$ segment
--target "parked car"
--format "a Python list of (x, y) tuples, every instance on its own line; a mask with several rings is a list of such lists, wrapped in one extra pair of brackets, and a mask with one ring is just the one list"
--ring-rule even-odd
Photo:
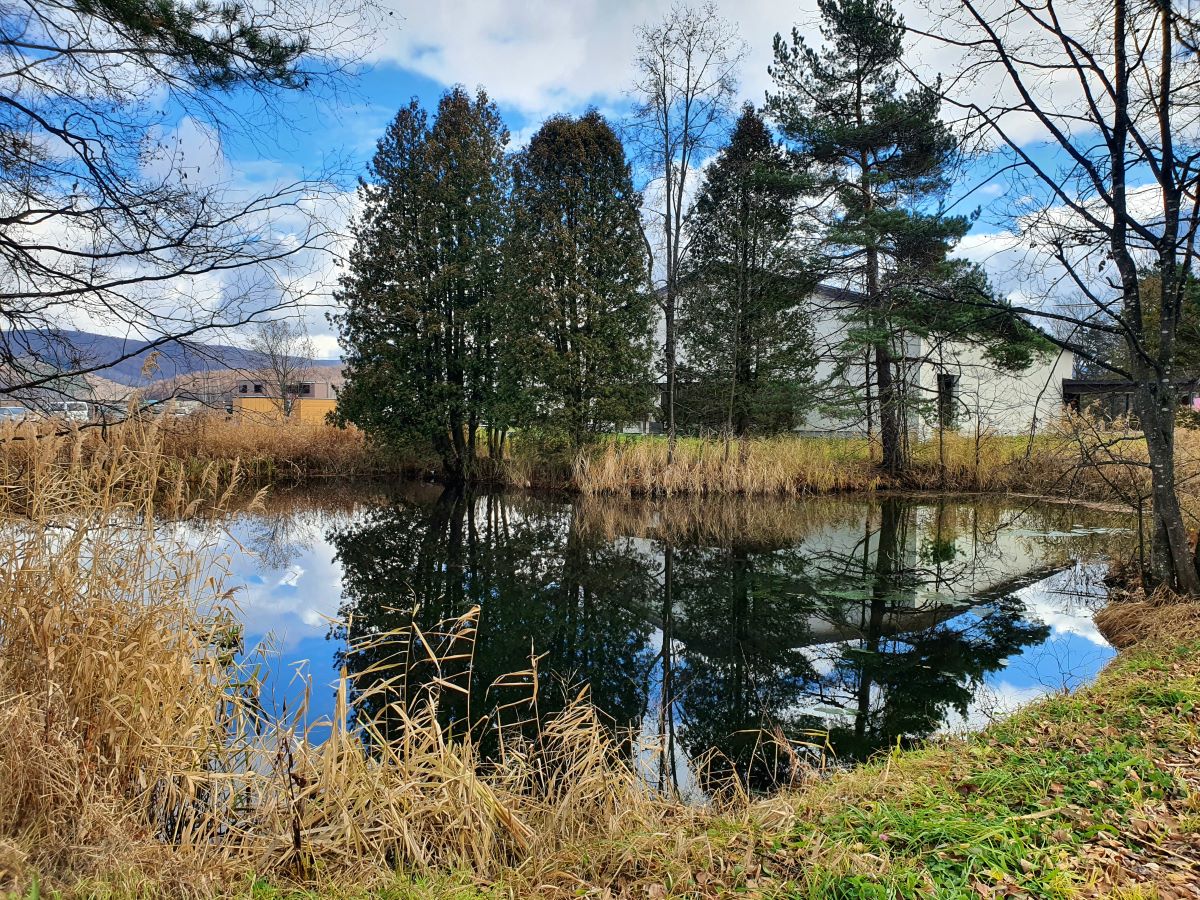
[(31, 411), (24, 407), (20, 406), (0, 406), (0, 424), (7, 422), (20, 422), (31, 416)]

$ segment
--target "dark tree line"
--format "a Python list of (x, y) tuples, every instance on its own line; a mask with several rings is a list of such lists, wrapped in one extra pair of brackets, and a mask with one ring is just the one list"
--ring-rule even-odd
[(798, 426), (800, 414), (809, 407), (815, 360), (811, 318), (806, 299), (814, 286), (814, 268), (797, 241), (796, 226), (802, 190), (791, 158), (777, 142), (759, 113), (748, 104), (738, 119), (728, 144), (707, 169), (688, 223), (690, 245), (681, 293), (683, 298), (679, 329), (685, 360), (682, 367), (689, 389), (681, 406), (686, 412), (681, 421), (739, 436), (755, 431), (782, 431)]
[(561, 439), (575, 451), (596, 431), (643, 418), (650, 410), (649, 347), (651, 315), (638, 222), (639, 201), (620, 140), (599, 113), (550, 119), (512, 160), (505, 156), (508, 135), (493, 104), (482, 90), (474, 98), (458, 87), (444, 95), (431, 122), (416, 101), (401, 110), (383, 138), (360, 190), (364, 208), (339, 296), (345, 310), (336, 320), (346, 347), (347, 387), (339, 398), (338, 415), (386, 441), (426, 440), (437, 450), (450, 480), (469, 480), (480, 475), (486, 459), (500, 456), (510, 428), (537, 430)]
[[(951, 9), (936, 33), (916, 35), (951, 45), (966, 58), (951, 80), (921, 83), (904, 53), (912, 32), (887, 0), (820, 0), (821, 43), (777, 37), (766, 106), (782, 144), (751, 107), (732, 122), (740, 40), (712, 7), (680, 8), (640, 34), (636, 112), (627, 130), (638, 167), (631, 171), (617, 135), (598, 115), (550, 120), (523, 152), (506, 159), (503, 127), (488, 100), (452, 91), (430, 125), (416, 106), (402, 112), (381, 145), (363, 194), (366, 206), (342, 296), (352, 382), (340, 414), (383, 437), (417, 436), (438, 446), (450, 477), (469, 477), (483, 440), (494, 457), (513, 428), (547, 433), (575, 452), (595, 433), (646, 417), (657, 380), (664, 379), (660, 418), (673, 451), (677, 427), (744, 433), (792, 428), (804, 422), (815, 397), (877, 438), (886, 471), (904, 474), (912, 423), (929, 411), (917, 383), (917, 367), (946, 344), (971, 347), (995, 370), (1020, 370), (1053, 345), (1073, 352), (1091, 369), (1133, 384), (1137, 422), (1145, 437), (1153, 523), (1152, 581), (1200, 594), (1200, 576), (1176, 490), (1174, 432), (1181, 386), (1193, 370), (1198, 159), (1192, 128), (1196, 104), (1196, 21), (1174, 4), (1085, 3), (1067, 18), (1022, 5), (1011, 13), (1029, 26), (1017, 37), (1008, 17), (967, 0)], [(983, 139), (1014, 181), (1010, 222), (1045, 277), (1045, 295), (1015, 306), (993, 290), (981, 268), (953, 255), (976, 215), (951, 213), (967, 137)], [(835, 373), (819, 385), (813, 380), (812, 318), (838, 316), (845, 328), (827, 348)], [(1005, 94), (995, 102), (979, 100), (971, 74), (996, 73)], [(820, 281), (838, 286), (817, 309), (811, 290)], [(1070, 88), (1046, 90), (1056, 77)]]
[[(943, 211), (959, 154), (958, 141), (941, 119), (938, 89), (904, 83), (904, 22), (885, 0), (823, 0), (823, 47), (778, 38), (768, 110), (779, 126), (783, 142), (751, 104), (731, 123), (739, 40), (712, 7), (674, 9), (660, 25), (640, 32), (636, 108), (627, 130), (647, 193), (638, 192), (622, 141), (598, 113), (547, 120), (524, 151), (505, 157), (507, 136), (487, 95), (452, 90), (429, 123), (416, 102), (397, 114), (361, 187), (364, 208), (340, 298), (347, 310), (339, 319), (351, 377), (338, 414), (386, 441), (418, 439), (434, 445), (451, 480), (478, 476), (516, 428), (576, 452), (598, 432), (647, 419), (660, 376), (661, 410), (671, 458), (677, 429), (719, 431), (732, 436), (792, 430), (804, 424), (819, 398), (841, 418), (856, 405), (880, 438), (884, 468), (902, 475), (915, 408), (912, 345), (953, 341), (979, 347), (998, 369), (1021, 369), (1048, 343), (993, 296), (982, 270), (951, 255), (972, 221)], [(814, 315), (840, 317), (845, 332), (832, 349), (833, 373), (817, 384)], [(813, 290), (824, 279), (846, 286), (851, 301), (833, 309), (814, 309)], [(959, 300), (991, 297), (991, 309)], [(657, 361), (650, 343), (661, 324)]]

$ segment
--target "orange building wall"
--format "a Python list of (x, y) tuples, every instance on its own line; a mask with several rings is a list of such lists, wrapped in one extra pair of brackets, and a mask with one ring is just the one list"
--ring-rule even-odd
[[(236, 396), (234, 400), (234, 414), (239, 420), (282, 423), (287, 420), (283, 417), (281, 408), (274, 400), (264, 397), (246, 397)], [(299, 398), (293, 401), (293, 411), (290, 421), (314, 425), (324, 423), (327, 414), (336, 407), (336, 401), (332, 399)]]

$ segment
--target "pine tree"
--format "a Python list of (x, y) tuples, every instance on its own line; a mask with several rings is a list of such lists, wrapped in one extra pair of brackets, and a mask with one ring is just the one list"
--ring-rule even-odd
[(559, 116), (545, 122), (514, 163), (511, 232), (507, 249), (507, 310), (504, 366), (509, 386), (505, 396), (516, 422), (565, 438), (571, 449), (579, 449), (599, 427), (638, 420), (649, 412), (652, 400), (651, 351), (652, 299), (647, 295), (644, 247), (639, 224), (640, 195), (635, 191), (622, 143), (599, 112), (590, 111), (578, 118)]
[(772, 75), (779, 90), (767, 102), (811, 182), (813, 194), (833, 198), (832, 213), (824, 223), (825, 269), (862, 291), (864, 303), (849, 315), (849, 338), (840, 350), (844, 367), (867, 358), (878, 408), (883, 468), (900, 474), (907, 464), (906, 439), (911, 398), (907, 396), (907, 355), (911, 336), (949, 336), (964, 343), (978, 342), (1001, 366), (1017, 368), (1028, 364), (1031, 352), (1045, 344), (1034, 330), (996, 310), (997, 304), (955, 304), (955, 296), (992, 297), (979, 268), (950, 258), (949, 253), (970, 227), (970, 217), (944, 215), (940, 207), (957, 153), (957, 140), (939, 116), (940, 98), (935, 88), (900, 89), (905, 25), (888, 0), (819, 0), (824, 47), (814, 50), (794, 29), (790, 44), (777, 34)]
[(815, 359), (809, 318), (803, 300), (812, 286), (804, 277), (808, 269), (797, 246), (794, 229), (800, 189), (788, 159), (753, 106), (745, 106), (727, 145), (708, 169), (689, 221), (689, 260), (686, 273), (681, 333), (687, 375), (693, 381), (689, 405), (696, 422), (740, 436), (750, 432), (792, 429), (809, 396)]
[(503, 151), (509, 137), (495, 106), (482, 90), (473, 98), (459, 87), (444, 94), (431, 125), (416, 99), (399, 112), (382, 139), (359, 192), (364, 210), (354, 228), (354, 244), (338, 297), (346, 311), (335, 318), (346, 353), (347, 382), (338, 399), (337, 419), (355, 424), (383, 443), (429, 442), (441, 458), (445, 477), (452, 481), (472, 478), (476, 473), (478, 432), (486, 424), (492, 441), (500, 426), (496, 397), (498, 335), (496, 331), (508, 175)]

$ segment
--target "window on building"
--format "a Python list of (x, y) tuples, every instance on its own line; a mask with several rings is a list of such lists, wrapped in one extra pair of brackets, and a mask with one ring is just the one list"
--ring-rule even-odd
[(312, 383), (292, 383), (287, 386), (287, 394), (294, 396), (311, 396), (313, 392), (313, 387)]
[(239, 387), (239, 392), (243, 394), (248, 393), (248, 384), (241, 384)]
[(959, 408), (959, 375), (947, 373), (937, 373), (937, 413), (939, 427), (950, 429), (956, 427)]
[(263, 385), (258, 383), (253, 385), (253, 392), (256, 394), (263, 394)]

